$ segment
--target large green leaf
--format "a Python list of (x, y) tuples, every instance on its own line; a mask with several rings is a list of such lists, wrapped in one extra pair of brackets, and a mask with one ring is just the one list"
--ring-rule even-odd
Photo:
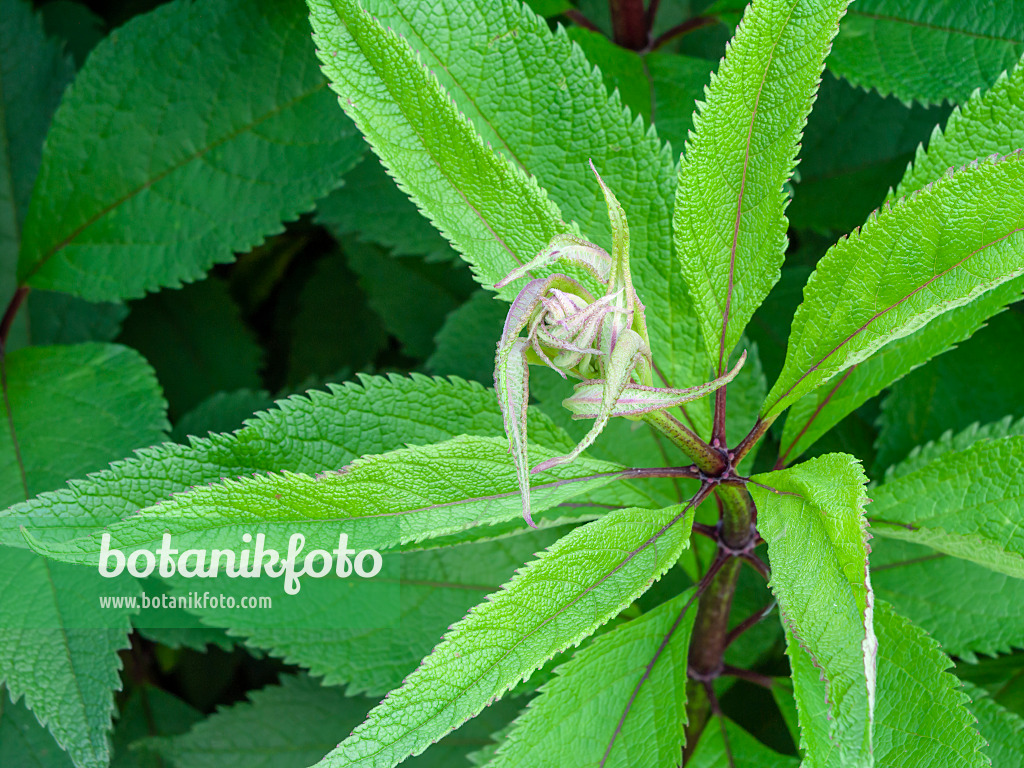
[(865, 476), (853, 457), (832, 453), (789, 469), (756, 476), (755, 481), (771, 487), (749, 486), (758, 509), (758, 528), (768, 544), (772, 589), (778, 600), (781, 617), (790, 638), (788, 652), (795, 669), (803, 664), (813, 668), (813, 678), (824, 680), (825, 698), (807, 689), (802, 676), (794, 676), (795, 693), (800, 710), (801, 741), (810, 765), (871, 766), (872, 726), (874, 720), (877, 641), (872, 626), (873, 599), (868, 571), (868, 555), (862, 506), (868, 501), (864, 491)]
[[(464, 528), (513, 519), (522, 512), (514, 466), (507, 460), (507, 441), (502, 438), (459, 436), (441, 443), (362, 458), (344, 468), (314, 476), (294, 473), (259, 475), (196, 488), (143, 510), (82, 538), (58, 542), (37, 541), (32, 546), (53, 559), (97, 565), (102, 542), (109, 534), (109, 546), (124, 550), (144, 548), (155, 551), (167, 533), (183, 551), (190, 546), (239, 548), (243, 534), (266, 534), (267, 547), (286, 546), (292, 531), (301, 528), (309, 548), (336, 546), (339, 534), (346, 534), (362, 548), (383, 549), (459, 531)], [(599, 488), (621, 475), (621, 466), (589, 459), (536, 474), (532, 494), (537, 511), (549, 509), (580, 494)], [(557, 452), (535, 449), (536, 455), (551, 456)]]
[[(543, 189), (519, 167), (490, 150), (406, 41), (363, 10), (356, 0), (311, 0), (309, 5), (318, 55), (346, 113), (354, 120), (390, 173), (471, 265), (477, 279), (489, 287), (544, 248), (554, 235), (572, 230)], [(515, 294), (511, 287), (503, 292), (507, 297)]]
[[(73, 66), (58, 44), (45, 36), (41, 20), (33, 14), (32, 4), (23, 0), (3, 0), (0, 4), (0, 305), (6, 306), (16, 290), (15, 275), (22, 228), (40, 161), (43, 143), (52, 115), (73, 72)], [(22, 322), (18, 324), (8, 342), (18, 339), (26, 333)]]
[(872, 584), (877, 595), (893, 605), (898, 611), (933, 636), (947, 653), (973, 662), (979, 654), (1009, 653), (1012, 648), (1024, 646), (1024, 581), (991, 570), (971, 562), (940, 553), (926, 546), (876, 536), (872, 542), (871, 565)]
[(687, 721), (686, 707), (687, 661), (690, 635), (696, 611), (693, 589), (645, 614), (607, 633), (556, 670), (556, 675), (516, 721), (489, 768), (514, 768), (527, 765), (553, 764), (570, 768), (577, 766), (648, 766), (652, 768), (676, 768), (683, 744), (683, 726)]
[(0, 760), (4, 765), (27, 766), (34, 768), (70, 768), (74, 765), (68, 755), (60, 749), (52, 737), (38, 722), (29, 710), (21, 704), (13, 703), (9, 701), (5, 692), (0, 691)]
[(721, 373), (750, 318), (778, 279), (787, 243), (785, 209), (789, 199), (782, 188), (793, 172), (801, 132), (813, 101), (828, 50), (846, 6), (845, 0), (810, 2), (806, 0), (767, 0), (749, 7), (717, 73), (713, 76), (681, 164), (673, 218), (676, 250), (692, 296), (711, 363)]
[(964, 3), (957, 0), (859, 0), (852, 7), (828, 61), (829, 69), (859, 86), (877, 89), (884, 94), (893, 94), (905, 101), (916, 100), (926, 104), (948, 100), (962, 103), (976, 88), (988, 86), (1005, 70), (1013, 66), (1024, 51), (1024, 13), (1014, 0), (993, 0), (983, 3)]
[[(0, 674), (14, 698), (22, 697), (78, 766), (106, 766), (110, 749), (107, 736), (114, 707), (113, 691), (120, 687), (118, 651), (128, 646), (129, 609), (100, 609), (97, 598), (113, 591), (110, 582), (79, 568), (50, 562), (28, 551), (4, 548), (0, 564)], [(89, 344), (70, 347), (24, 348), (1, 358), (4, 390), (3, 424), (0, 433), (0, 503), (5, 505), (60, 486), (69, 474), (83, 474), (100, 469), (105, 463), (143, 445), (161, 439), (167, 427), (164, 406), (152, 371), (137, 352), (115, 345)]]
[[(367, 0), (364, 5), (375, 17), (407, 39), (425, 65), (434, 72), (453, 100), (493, 149), (539, 180), (568, 219), (573, 219), (590, 239), (611, 249), (606, 203), (588, 168), (590, 160), (627, 210), (630, 226), (631, 262), (635, 286), (647, 309), (648, 328), (655, 361), (671, 387), (687, 387), (707, 381), (707, 363), (699, 354), (699, 332), (675, 258), (664, 246), (671, 236), (670, 200), (675, 183), (675, 168), (670, 150), (625, 109), (616, 94), (609, 97), (601, 76), (562, 30), (552, 32), (545, 22), (516, 0), (462, 2), (458, 0), (444, 0), (426, 5), (415, 0)], [(707, 400), (687, 404), (686, 411), (700, 430), (711, 425)]]
[(97, 301), (141, 296), (144, 292), (197, 279), (215, 263), (230, 261), (235, 251), (247, 251), (330, 191), (362, 153), (362, 145), (353, 127), (341, 121), (308, 44), (308, 29), (299, 2), (217, 0), (199, 5), (179, 0), (128, 22), (96, 47), (55, 115), (23, 233), (18, 274), (20, 283), (62, 290)]
[(1020, 503), (1024, 495), (1024, 436), (1010, 436), (1002, 439), (978, 442), (966, 450), (944, 454), (920, 469), (889, 481), (873, 489), (870, 516), (873, 534), (918, 543), (1017, 578), (1024, 578), (1024, 512)]
[(628, 605), (676, 562), (689, 540), (692, 517), (682, 506), (658, 511), (631, 508), (612, 511), (604, 518), (576, 529), (523, 568), (509, 583), (456, 624), (418, 669), (369, 714), (368, 719), (318, 765), (328, 768), (344, 766), (392, 766), (419, 752), (478, 712), (561, 650), (578, 643)]
[(1016, 153), (1002, 160), (971, 165), (873, 216), (860, 230), (841, 240), (823, 257), (805, 288), (804, 301), (795, 314), (784, 370), (770, 392), (761, 414), (771, 420), (805, 394), (863, 360), (893, 340), (905, 337), (935, 318), (1024, 273), (1024, 157)]
[[(255, 416), (238, 434), (194, 438), (188, 446), (170, 444), (150, 448), (87, 479), (72, 481), (69, 488), (39, 496), (0, 515), (0, 541), (11, 546), (25, 546), (19, 528), (23, 525), (49, 540), (83, 535), (191, 487), (250, 473), (285, 470), (306, 473), (342, 467), (362, 455), (382, 453), (407, 443), (422, 444), (441, 441), (461, 434), (497, 436), (503, 433), (503, 423), (494, 392), (457, 379), (449, 381), (414, 375), (410, 377), (362, 377), (359, 384), (332, 385), (330, 393), (316, 391), (279, 401), (276, 409)], [(530, 436), (540, 444), (563, 450), (571, 449), (573, 442), (540, 413), (531, 410), (529, 421)], [(62, 473), (61, 480), (75, 472)]]
[[(301, 604), (275, 604), (273, 617), (261, 624), (263, 616), (201, 607), (194, 611), (204, 626), (227, 627), (231, 635), (244, 637), (249, 645), (266, 649), (289, 663), (300, 665), (329, 684), (346, 684), (348, 694), (363, 693), (380, 696), (400, 684), (406, 675), (428, 654), (447, 629), (489, 593), (494, 591), (538, 551), (552, 544), (567, 528), (537, 531), (492, 542), (472, 543), (401, 554), (398, 624), (385, 627), (313, 627), (303, 613), (315, 610), (330, 610), (332, 594), (325, 593), (322, 601), (303, 600)], [(195, 587), (180, 582), (174, 591), (180, 595)], [(235, 584), (226, 585), (226, 593), (246, 593)]]
[(926, 633), (899, 615), (884, 601), (879, 600), (876, 605), (875, 622), (879, 645), (878, 676), (878, 698), (875, 728), (875, 765), (879, 768), (917, 768), (921, 766), (954, 766), (968, 768), (987, 766), (988, 761), (983, 752), (984, 741), (974, 728), (973, 719), (965, 706), (965, 697), (955, 676), (947, 671), (952, 665), (949, 659)]

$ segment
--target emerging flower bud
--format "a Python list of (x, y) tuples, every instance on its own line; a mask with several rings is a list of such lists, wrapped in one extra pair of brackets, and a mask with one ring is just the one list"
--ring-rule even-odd
[[(652, 387), (653, 364), (643, 306), (634, 288), (629, 266), (629, 234), (625, 211), (591, 164), (605, 197), (612, 226), (613, 246), (611, 255), (593, 243), (569, 234), (555, 236), (544, 251), (497, 282), (496, 289), (529, 275), (531, 270), (562, 262), (584, 270), (606, 289), (603, 296), (596, 297), (577, 281), (561, 273), (529, 281), (518, 294), (509, 310), (496, 354), (495, 384), (523, 499), (523, 515), (529, 525), (534, 526), (530, 511), (526, 419), (529, 392), (528, 363), (548, 365), (562, 376), (583, 380), (575, 386), (576, 393), (564, 402), (576, 418), (593, 418), (595, 424), (570, 454), (550, 459), (533, 468), (532, 474), (572, 460), (593, 443), (611, 417), (619, 415), (635, 418), (703, 397), (731, 381), (744, 363), (745, 355), (732, 371), (709, 383), (689, 389), (669, 389)], [(525, 328), (528, 337), (519, 338)]]

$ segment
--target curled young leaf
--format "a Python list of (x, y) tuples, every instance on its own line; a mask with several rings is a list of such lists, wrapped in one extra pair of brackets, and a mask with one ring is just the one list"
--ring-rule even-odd
[[(746, 360), (745, 350), (734, 367), (724, 375), (704, 384), (685, 389), (659, 388), (627, 383), (613, 407), (610, 415), (631, 417), (675, 407), (708, 395), (729, 383), (736, 377)], [(572, 419), (595, 419), (599, 416), (605, 382), (600, 380), (592, 380), (576, 384), (573, 395), (563, 401), (562, 405), (572, 412)]]

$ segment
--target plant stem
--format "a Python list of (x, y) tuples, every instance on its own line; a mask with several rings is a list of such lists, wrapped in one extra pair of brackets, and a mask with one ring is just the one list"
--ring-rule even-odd
[(684, 731), (685, 745), (683, 751), (683, 765), (687, 763), (695, 750), (700, 736), (710, 716), (710, 704), (705, 686), (696, 680), (689, 679), (686, 686), (687, 704), (687, 724)]
[(734, 465), (738, 465), (748, 452), (752, 449), (768, 430), (777, 416), (773, 416), (766, 419), (759, 417), (754, 426), (733, 452), (733, 461)]
[(665, 435), (688, 456), (692, 459), (698, 468), (709, 476), (716, 476), (721, 474), (727, 466), (727, 461), (721, 452), (713, 448), (705, 442), (695, 433), (665, 411), (655, 411), (642, 415), (644, 420)]
[(622, 47), (637, 51), (644, 49), (648, 41), (648, 33), (646, 13), (643, 4), (643, 0), (609, 0), (609, 4), (612, 22), (614, 42)]

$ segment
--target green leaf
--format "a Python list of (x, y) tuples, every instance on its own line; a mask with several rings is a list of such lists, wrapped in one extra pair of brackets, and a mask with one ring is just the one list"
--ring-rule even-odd
[(134, 690), (128, 699), (123, 702), (120, 715), (113, 736), (113, 757), (110, 768), (164, 768), (159, 756), (134, 748), (135, 742), (146, 737), (167, 736), (185, 732), (191, 726), (202, 719), (202, 714), (192, 706), (161, 689), (144, 685)]
[(1010, 436), (1003, 439), (979, 442), (964, 451), (947, 453), (914, 472), (888, 481), (872, 490), (873, 502), (870, 509), (873, 534), (919, 543), (1017, 578), (1024, 578), (1024, 535), (1020, 500), (1024, 494), (1024, 436)]
[[(346, 684), (348, 695), (363, 693), (380, 696), (398, 685), (425, 655), (429, 654), (445, 631), (482, 599), (510, 578), (517, 568), (568, 531), (564, 528), (536, 531), (496, 541), (458, 545), (401, 554), (398, 623), (384, 628), (331, 627), (322, 629), (311, 627), (302, 614), (322, 607), (306, 598), (301, 604), (276, 605), (272, 625), (260, 625), (258, 616), (247, 622), (244, 615), (201, 609), (193, 612), (208, 626), (228, 626), (231, 635), (245, 637), (248, 645), (266, 649), (291, 664), (298, 664), (329, 684)], [(338, 729), (332, 726), (333, 744), (338, 743)], [(189, 585), (178, 585), (177, 594), (187, 592)]]
[(300, 2), (216, 0), (201, 7), (179, 0), (131, 20), (96, 46), (54, 118), (24, 230), (18, 272), (19, 283), (69, 292), (94, 301), (127, 298), (197, 279), (215, 263), (226, 262), (282, 229), (281, 222), (295, 218), (334, 187), (363, 152), (357, 132), (338, 118), (332, 98), (308, 48), (306, 24)]
[(920, 766), (954, 766), (968, 768), (987, 766), (988, 762), (983, 753), (984, 741), (973, 727), (973, 719), (965, 706), (966, 697), (959, 688), (959, 681), (948, 670), (953, 664), (927, 634), (896, 613), (886, 602), (879, 600), (876, 605), (875, 623), (879, 644), (878, 677), (878, 698), (875, 728), (875, 765), (879, 768), (916, 768)]
[[(24, 696), (27, 704), (78, 766), (106, 766), (109, 758), (108, 732), (114, 704), (112, 691), (120, 688), (118, 651), (128, 646), (129, 610), (100, 610), (97, 597), (112, 593), (111, 582), (77, 568), (48, 561), (26, 550), (4, 549), (0, 562), (0, 674), (14, 698)], [(163, 403), (151, 369), (137, 353), (119, 345), (85, 344), (79, 346), (24, 348), (0, 358), (5, 389), (3, 428), (0, 432), (0, 502), (5, 505), (62, 485), (68, 474), (91, 472), (136, 447), (161, 439), (167, 426)]]
[(893, 94), (905, 101), (915, 100), (927, 104), (948, 100), (962, 103), (976, 88), (990, 85), (1005, 70), (1013, 66), (1024, 51), (1024, 15), (1014, 0), (996, 0), (981, 4), (965, 4), (956, 0), (936, 0), (926, 3), (913, 0), (859, 0), (852, 7), (827, 62), (831, 70), (858, 86), (877, 89), (884, 95)]
[(39, 723), (29, 710), (21, 704), (10, 702), (5, 694), (0, 693), (0, 761), (3, 765), (26, 766), (33, 768), (72, 768), (73, 764), (69, 756), (59, 748), (51, 736)]
[(794, 674), (794, 685), (800, 713), (801, 740), (810, 765), (827, 765), (834, 745), (839, 766), (871, 766), (877, 643), (872, 626), (872, 597), (868, 568), (868, 554), (862, 508), (867, 501), (863, 485), (866, 479), (857, 461), (843, 454), (829, 454), (789, 469), (756, 476), (753, 480), (775, 489), (751, 485), (749, 489), (758, 509), (758, 528), (767, 543), (771, 572), (771, 587), (779, 603), (781, 617), (791, 639), (788, 650), (793, 667), (803, 664), (813, 667), (813, 679), (824, 679), (825, 695), (815, 706), (826, 710), (820, 714), (807, 708), (816, 695), (807, 690), (802, 678)]
[(940, 438), (915, 447), (906, 458), (898, 464), (890, 466), (886, 471), (885, 477), (886, 481), (909, 474), (923, 467), (947, 453), (965, 450), (978, 442), (994, 440), (1009, 436), (1024, 435), (1024, 418), (1014, 421), (1013, 417), (1007, 416), (999, 421), (983, 425), (976, 422), (955, 435), (951, 429), (944, 432)]
[[(359, 384), (332, 385), (329, 393), (319, 391), (278, 401), (276, 409), (255, 416), (237, 435), (215, 435), (205, 439), (193, 438), (188, 446), (170, 444), (149, 448), (87, 479), (74, 481), (65, 489), (41, 496), (0, 514), (0, 542), (10, 546), (25, 546), (19, 528), (23, 525), (48, 539), (81, 536), (188, 488), (259, 471), (286, 471), (308, 473), (344, 466), (361, 455), (382, 453), (404, 445), (437, 442), (462, 434), (495, 436), (504, 432), (494, 392), (457, 379), (449, 381), (414, 375), (410, 377), (361, 377)], [(540, 412), (530, 411), (530, 432), (539, 444), (568, 449), (574, 444)]]
[(993, 766), (1004, 766), (1024, 764), (1024, 718), (1002, 707), (984, 689), (966, 682), (963, 687), (972, 700), (967, 707), (978, 722), (978, 727), (981, 734), (990, 744), (982, 751), (991, 761)]
[(386, 29), (352, 0), (311, 0), (309, 6), (319, 56), (347, 114), (354, 120), (389, 172), (472, 266), (476, 279), (490, 287), (515, 267), (531, 259), (554, 236), (571, 229), (542, 188), (508, 160), (492, 152), (406, 42), (392, 30)]
[(905, 337), (938, 316), (963, 305), (1024, 272), (1024, 221), (1024, 158), (1017, 153), (997, 162), (985, 162), (967, 167), (870, 218), (863, 227), (832, 247), (819, 263), (805, 288), (803, 304), (796, 311), (784, 369), (769, 395), (761, 416), (771, 419), (808, 392), (870, 356), (891, 341)]
[[(935, 318), (925, 326), (908, 335), (890, 342), (867, 359), (848, 368), (838, 377), (818, 387), (796, 402), (789, 411), (783, 430), (780, 454), (791, 462), (847, 416), (884, 389), (932, 358), (967, 340), (985, 326), (985, 321), (1019, 298), (1024, 281), (1018, 278), (1001, 285), (966, 304)], [(943, 358), (931, 364), (943, 371), (960, 368), (951, 359)], [(896, 422), (900, 430), (906, 427), (906, 412), (897, 408), (899, 415)], [(931, 380), (935, 373), (921, 372), (921, 376)], [(979, 385), (972, 379), (972, 389)], [(943, 419), (949, 413), (943, 409)]]
[(245, 326), (224, 282), (213, 276), (178, 290), (165, 290), (133, 303), (118, 340), (142, 352), (155, 369), (168, 401), (172, 420), (190, 410), (205, 398), (221, 390), (259, 387), (262, 352), (250, 330)]
[(686, 718), (687, 655), (695, 612), (692, 589), (655, 609), (603, 635), (556, 670), (556, 674), (516, 722), (488, 767), (497, 768), (550, 764), (571, 768), (575, 766), (642, 766), (673, 768), (679, 764)]
[(455, 256), (447, 242), (396, 185), (375, 156), (369, 152), (357, 166), (345, 175), (343, 186), (318, 202), (316, 220), (325, 226), (338, 238), (355, 233), (360, 241), (375, 243), (389, 249), (396, 256), (424, 256), (427, 261), (449, 261)]
[[(940, 437), (946, 429), (964, 429), (974, 422), (1004, 415), (1024, 417), (1024, 357), (1005, 353), (1015, 348), (1024, 331), (1024, 315), (1011, 310), (991, 319), (988, 325), (955, 349), (896, 383), (882, 402), (877, 447), (876, 471), (904, 458), (918, 445)], [(990, 364), (995, 354), (1001, 359), (999, 365)]]
[(612, 511), (603, 518), (573, 531), (524, 567), (514, 578), (458, 622), (416, 671), (369, 714), (368, 719), (318, 765), (328, 768), (359, 765), (392, 766), (428, 747), (433, 742), (474, 715), (559, 651), (578, 643), (628, 605), (672, 566), (688, 543), (693, 516), (680, 506), (658, 511), (631, 508)]
[[(24, 221), (40, 162), (44, 138), (65, 87), (73, 75), (73, 66), (58, 44), (45, 36), (40, 18), (34, 14), (31, 3), (20, 0), (3, 0), (0, 4), (0, 305), (7, 306), (17, 287), (15, 275)], [(23, 317), (12, 326), (7, 342), (8, 350), (21, 343), (27, 333)]]
[(922, 545), (877, 537), (872, 541), (871, 576), (876, 595), (892, 604), (898, 611), (933, 636), (949, 654), (975, 662), (978, 654), (1008, 653), (1012, 648), (1024, 645), (1024, 582), (964, 560), (943, 554)]
[[(220, 484), (194, 488), (79, 539), (61, 542), (33, 541), (33, 548), (56, 560), (97, 565), (103, 539), (109, 534), (110, 548), (156, 550), (166, 533), (173, 536), (178, 547), (222, 545), (237, 549), (243, 533), (266, 535), (267, 546), (286, 545), (291, 531), (301, 523), (308, 547), (337, 543), (339, 534), (347, 534), (363, 548), (386, 549), (404, 543), (456, 532), (464, 528), (512, 519), (521, 511), (515, 469), (507, 458), (507, 441), (500, 438), (462, 436), (440, 443), (361, 458), (347, 467), (316, 476), (287, 472), (228, 480)], [(532, 492), (538, 511), (549, 509), (578, 495), (610, 483), (621, 474), (622, 466), (591, 460), (579, 460), (569, 467), (561, 467), (536, 475)], [(535, 453), (550, 457), (554, 451), (535, 449)]]
[[(563, 31), (552, 32), (546, 23), (516, 0), (463, 2), (459, 0), (441, 0), (427, 5), (411, 0), (367, 0), (366, 7), (376, 18), (406, 38), (482, 136), (498, 152), (536, 178), (569, 219), (574, 219), (589, 239), (610, 251), (610, 231), (605, 200), (592, 178), (587, 161), (591, 161), (622, 203), (630, 221), (631, 262), (635, 287), (647, 309), (648, 327), (654, 358), (669, 387), (688, 387), (708, 380), (707, 362), (694, 352), (700, 347), (699, 331), (675, 257), (663, 246), (671, 237), (670, 199), (676, 182), (672, 152), (624, 108), (616, 94), (609, 97), (601, 77)], [(687, 405), (687, 413), (698, 426), (710, 428), (710, 411), (705, 401)], [(548, 244), (540, 236), (528, 258)]]
[(712, 366), (722, 374), (733, 349), (758, 306), (778, 279), (787, 243), (785, 209), (788, 199), (781, 188), (793, 172), (801, 132), (812, 104), (829, 47), (847, 3), (841, 0), (824, 3), (801, 0), (774, 0), (749, 7), (718, 71), (712, 78), (705, 104), (701, 107), (680, 168), (674, 215), (675, 247), (692, 296)]
[[(147, 740), (139, 745), (148, 750), (153, 750), (172, 765), (190, 768), (304, 768), (337, 744), (337, 732), (351, 730), (363, 718), (370, 701), (353, 697), (341, 689), (324, 687), (307, 677), (282, 676), (280, 686), (269, 686), (250, 694), (248, 701), (220, 710), (185, 734), (168, 738)], [(440, 742), (425, 758), (409, 763), (414, 767), (458, 765), (468, 752), (487, 743), (489, 734), (515, 713), (516, 707), (500, 703), (448, 740)]]
[(708, 723), (694, 752), (687, 764), (687, 768), (796, 768), (800, 763), (798, 758), (778, 753), (760, 742), (746, 731), (724, 716), (718, 716), (718, 723), (713, 720)]
[(73, 346), (37, 347), (19, 349), (0, 360), (6, 379), (3, 427), (0, 434), (0, 504), (6, 506), (63, 485), (66, 479), (101, 469), (109, 460), (129, 453), (131, 449), (162, 440), (168, 427), (163, 402), (152, 370), (136, 351), (117, 345), (92, 343)]

